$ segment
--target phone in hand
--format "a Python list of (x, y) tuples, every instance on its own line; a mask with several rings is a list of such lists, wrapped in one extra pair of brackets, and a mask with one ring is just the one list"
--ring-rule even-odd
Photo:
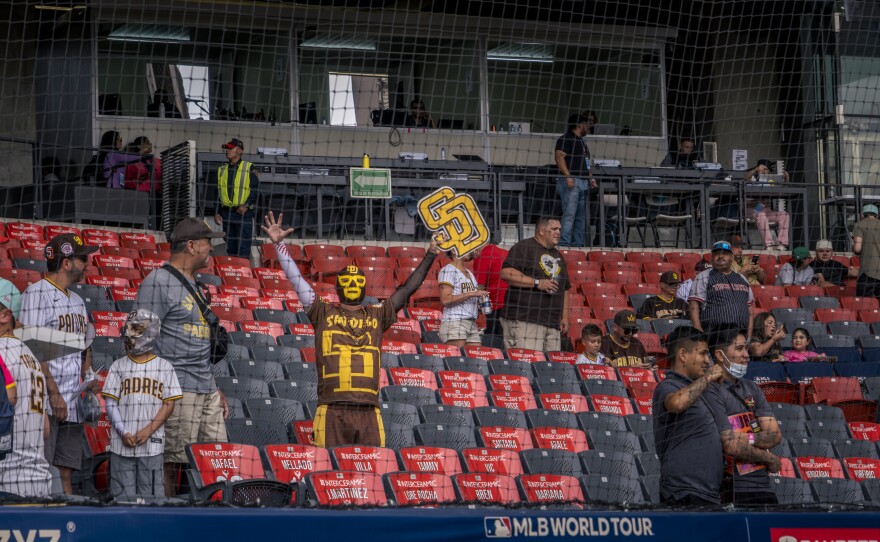
[(751, 263), (752, 265), (756, 265), (758, 263), (759, 257), (758, 255), (753, 255), (751, 259)]

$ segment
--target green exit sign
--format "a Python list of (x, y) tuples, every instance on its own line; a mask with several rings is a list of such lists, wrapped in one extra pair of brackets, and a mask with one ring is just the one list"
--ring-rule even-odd
[(390, 169), (376, 168), (350, 168), (350, 194), (352, 198), (375, 198), (386, 199), (391, 197), (391, 173)]

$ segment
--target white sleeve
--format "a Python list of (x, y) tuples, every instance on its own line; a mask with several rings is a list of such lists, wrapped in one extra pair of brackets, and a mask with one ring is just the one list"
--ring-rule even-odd
[(109, 419), (113, 428), (120, 437), (124, 436), (126, 432), (125, 426), (119, 413), (117, 400), (109, 397), (105, 397), (105, 403), (108, 416)]
[(307, 281), (303, 278), (297, 265), (290, 256), (284, 243), (276, 243), (275, 246), (281, 268), (285, 273), (289, 281), (293, 286), (304, 308), (307, 308), (314, 304), (316, 297), (314, 291)]
[(36, 287), (27, 289), (22, 296), (22, 303), (19, 315), (19, 320), (23, 325), (30, 326), (37, 326), (46, 327), (49, 317), (54, 313), (41, 303), (42, 293)]
[(688, 301), (695, 300), (701, 303), (705, 302), (707, 293), (709, 270), (705, 270), (696, 276), (691, 285)]

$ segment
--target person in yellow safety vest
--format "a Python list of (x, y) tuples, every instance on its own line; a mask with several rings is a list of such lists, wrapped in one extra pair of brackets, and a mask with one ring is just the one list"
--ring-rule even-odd
[(214, 217), (215, 223), (222, 226), (226, 235), (227, 255), (250, 259), (254, 225), (254, 207), (258, 197), (259, 187), (258, 173), (254, 164), (242, 160), (244, 145), (240, 139), (234, 138), (220, 147), (225, 150), (228, 163), (221, 166), (218, 170), (218, 202)]

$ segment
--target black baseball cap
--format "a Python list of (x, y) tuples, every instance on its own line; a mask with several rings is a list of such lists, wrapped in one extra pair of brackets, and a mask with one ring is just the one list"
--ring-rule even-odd
[(635, 313), (629, 310), (624, 309), (616, 313), (614, 317), (613, 323), (624, 329), (636, 330), (638, 329), (637, 318)]
[(679, 272), (675, 271), (668, 271), (661, 274), (660, 279), (661, 283), (673, 285), (674, 284), (681, 284), (681, 276)]
[(58, 235), (52, 238), (46, 246), (44, 250), (44, 254), (47, 262), (57, 262), (65, 259), (79, 257), (85, 257), (98, 251), (99, 246), (88, 246), (84, 244), (82, 237), (76, 234), (69, 233)]
[(204, 220), (194, 217), (187, 217), (179, 222), (175, 227), (172, 233), (171, 240), (173, 243), (186, 241), (204, 239), (223, 238), (226, 233), (213, 231)]
[(240, 139), (236, 138), (232, 138), (230, 141), (220, 146), (224, 149), (229, 149), (237, 147), (243, 149), (244, 149), (243, 143)]

